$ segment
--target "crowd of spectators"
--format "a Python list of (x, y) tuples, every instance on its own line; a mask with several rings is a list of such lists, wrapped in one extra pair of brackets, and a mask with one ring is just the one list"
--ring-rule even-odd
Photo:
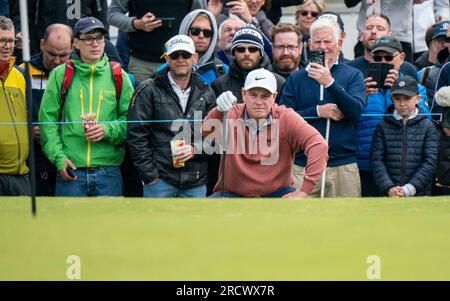
[[(72, 1), (28, 0), (29, 41), (23, 41), (19, 1), (0, 0), (0, 106), (2, 110), (0, 136), (0, 195), (27, 195), (31, 194), (29, 168), (35, 169), (37, 194), (43, 196), (226, 197), (374, 197), (378, 196), (403, 197), (450, 194), (450, 55), (449, 0), (344, 0), (343, 7), (360, 6), (356, 24), (345, 24), (339, 13), (328, 10), (326, 0), (112, 0)], [(353, 60), (344, 58), (342, 50), (347, 37), (343, 26), (359, 31)], [(295, 6), (295, 17), (292, 23), (280, 22), (282, 7)], [(29, 43), (32, 56), (27, 73), (21, 61), (23, 43)], [(110, 42), (110, 26), (119, 28), (116, 44)], [(32, 108), (26, 108), (26, 89), (32, 89)], [(29, 162), (30, 139), (34, 145), (34, 167)], [(33, 122), (32, 139), (28, 137), (27, 122)], [(31, 109), (32, 120), (27, 120), (27, 109)], [(31, 86), (25, 85), (29, 76)]]

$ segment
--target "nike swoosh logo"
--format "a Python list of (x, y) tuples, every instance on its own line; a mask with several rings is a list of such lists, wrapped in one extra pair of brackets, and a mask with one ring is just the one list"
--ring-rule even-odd
[(255, 81), (262, 80), (263, 79), (267, 79), (265, 78), (259, 78), (255, 77)]

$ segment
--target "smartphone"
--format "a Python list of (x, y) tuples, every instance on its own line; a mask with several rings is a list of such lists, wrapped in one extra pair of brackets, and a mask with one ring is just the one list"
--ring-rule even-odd
[(372, 81), (378, 82), (376, 88), (381, 89), (385, 88), (384, 83), (388, 74), (390, 70), (394, 68), (394, 65), (386, 63), (381, 63), (376, 62), (372, 63), (369, 63), (368, 74), (367, 72), (367, 77), (372, 77)]
[(67, 174), (71, 177), (74, 178), (75, 178), (75, 173), (74, 175), (73, 169), (67, 166), (66, 169)]
[(164, 18), (162, 17), (160, 18), (158, 17), (154, 19), (157, 20), (161, 20), (162, 22), (162, 28), (172, 28), (174, 25), (175, 18), (171, 17)]
[(226, 5), (228, 3), (233, 1), (237, 1), (235, 0), (222, 0), (223, 7), (222, 9), (222, 13), (225, 14), (229, 14), (229, 11), (231, 7)]
[(311, 51), (311, 55), (310, 62), (313, 63), (311, 62), (317, 63), (323, 66), (325, 66), (325, 52), (323, 51)]

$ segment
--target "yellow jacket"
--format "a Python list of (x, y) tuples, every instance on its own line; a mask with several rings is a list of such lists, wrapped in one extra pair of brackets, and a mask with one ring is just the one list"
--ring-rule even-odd
[(25, 78), (22, 72), (14, 65), (15, 59), (12, 57), (8, 73), (5, 81), (1, 81), (0, 96), (0, 174), (20, 175), (27, 174), (29, 169), (26, 163), (29, 153), (29, 148), (27, 124), (26, 93), (25, 95), (26, 83)]

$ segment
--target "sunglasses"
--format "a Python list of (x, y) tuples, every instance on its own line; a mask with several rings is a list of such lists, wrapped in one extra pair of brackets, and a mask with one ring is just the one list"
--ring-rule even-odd
[(446, 37), (445, 39), (445, 43), (450, 43), (450, 37)]
[(184, 51), (181, 51), (172, 53), (169, 55), (170, 59), (175, 60), (177, 60), (181, 55), (183, 59), (188, 59), (192, 57), (192, 54)]
[(312, 17), (317, 18), (319, 14), (319, 12), (304, 11), (300, 11), (300, 14), (305, 17), (306, 17), (309, 13)]
[(189, 30), (191, 35), (196, 36), (200, 35), (201, 32), (203, 32), (203, 36), (206, 38), (207, 38), (211, 37), (213, 33), (212, 30), (206, 29), (204, 29), (193, 27)]
[(379, 56), (373, 56), (374, 61), (377, 62), (381, 62), (383, 58), (387, 61), (390, 62), (400, 53), (395, 54), (397, 55), (393, 55)]
[(260, 48), (254, 47), (237, 47), (236, 46), (235, 51), (239, 53), (244, 53), (247, 49), (250, 53), (254, 53), (260, 50), (258, 49)]

